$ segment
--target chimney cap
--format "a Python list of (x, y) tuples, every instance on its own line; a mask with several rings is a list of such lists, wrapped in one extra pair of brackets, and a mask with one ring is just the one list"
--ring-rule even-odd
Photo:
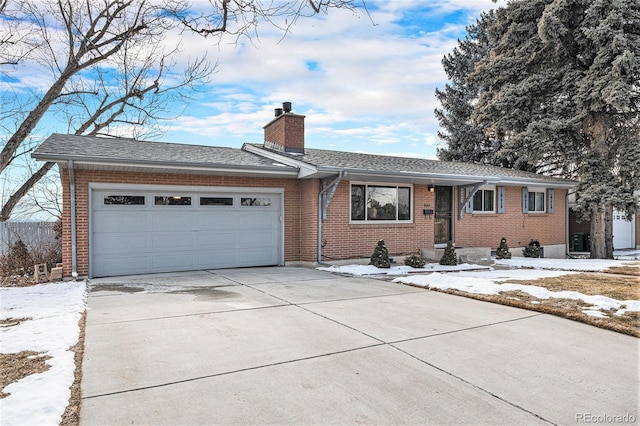
[(275, 107), (274, 112), (275, 117), (278, 117), (283, 114), (283, 109), (281, 108), (276, 108)]
[(282, 110), (286, 113), (287, 113), (291, 112), (292, 108), (292, 103), (290, 102), (283, 102), (282, 106)]

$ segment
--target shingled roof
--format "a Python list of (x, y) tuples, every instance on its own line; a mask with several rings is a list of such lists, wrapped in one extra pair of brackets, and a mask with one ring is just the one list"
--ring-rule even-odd
[(125, 169), (137, 167), (161, 169), (169, 167), (186, 171), (193, 169), (204, 171), (208, 169), (223, 170), (265, 171), (295, 175), (296, 169), (279, 162), (236, 148), (145, 141), (123, 138), (111, 138), (88, 136), (53, 134), (40, 145), (31, 156), (38, 160), (58, 162), (64, 164), (69, 160), (77, 162), (80, 167), (91, 165), (96, 167)]
[(569, 188), (576, 184), (571, 181), (512, 169), (461, 162), (449, 162), (416, 158), (399, 157), (305, 148), (304, 154), (288, 153), (265, 148), (262, 144), (245, 144), (242, 149), (196, 145), (143, 141), (131, 139), (53, 134), (31, 155), (38, 160), (59, 162), (64, 168), (69, 160), (74, 161), (74, 167), (113, 170), (172, 171), (186, 173), (199, 173), (258, 174), (305, 178), (324, 178), (340, 173), (347, 174), (351, 180), (364, 179), (449, 185), (466, 185), (484, 182), (488, 184), (537, 185)]
[(411, 180), (422, 178), (442, 181), (443, 179), (456, 180), (461, 184), (486, 180), (490, 183), (504, 183), (523, 184), (529, 182), (541, 185), (561, 187), (571, 187), (575, 185), (573, 181), (507, 168), (470, 163), (434, 160), (337, 151), (305, 148), (304, 154), (287, 153), (268, 149), (258, 144), (244, 144), (253, 153), (268, 152), (274, 157), (291, 165), (302, 163), (311, 169), (315, 169), (315, 174), (322, 175), (334, 174), (342, 170), (353, 176), (369, 176), (384, 175)]

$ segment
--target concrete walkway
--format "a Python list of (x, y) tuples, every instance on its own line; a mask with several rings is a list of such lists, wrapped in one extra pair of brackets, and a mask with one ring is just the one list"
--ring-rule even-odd
[(638, 339), (547, 315), (367, 278), (351, 278), (303, 268), (252, 268), (100, 279), (91, 281), (83, 367), (81, 425), (130, 424), (466, 424), (577, 424), (626, 418), (638, 421)]

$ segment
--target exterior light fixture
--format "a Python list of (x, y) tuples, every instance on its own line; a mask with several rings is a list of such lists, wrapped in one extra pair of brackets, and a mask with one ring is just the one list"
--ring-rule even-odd
[(435, 186), (433, 185), (429, 185), (428, 187), (428, 191), (430, 192), (434, 192), (435, 190)]

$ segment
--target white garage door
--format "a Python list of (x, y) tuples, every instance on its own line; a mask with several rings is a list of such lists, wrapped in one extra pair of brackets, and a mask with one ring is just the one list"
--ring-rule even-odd
[(132, 191), (93, 189), (91, 200), (90, 276), (97, 277), (144, 273), (255, 266), (282, 265), (282, 194), (265, 192), (212, 192), (202, 193), (183, 191), (152, 191), (138, 192)]
[(628, 221), (625, 212), (614, 211), (613, 216), (613, 243), (614, 249), (618, 249), (635, 248), (635, 216), (632, 216), (632, 220)]

